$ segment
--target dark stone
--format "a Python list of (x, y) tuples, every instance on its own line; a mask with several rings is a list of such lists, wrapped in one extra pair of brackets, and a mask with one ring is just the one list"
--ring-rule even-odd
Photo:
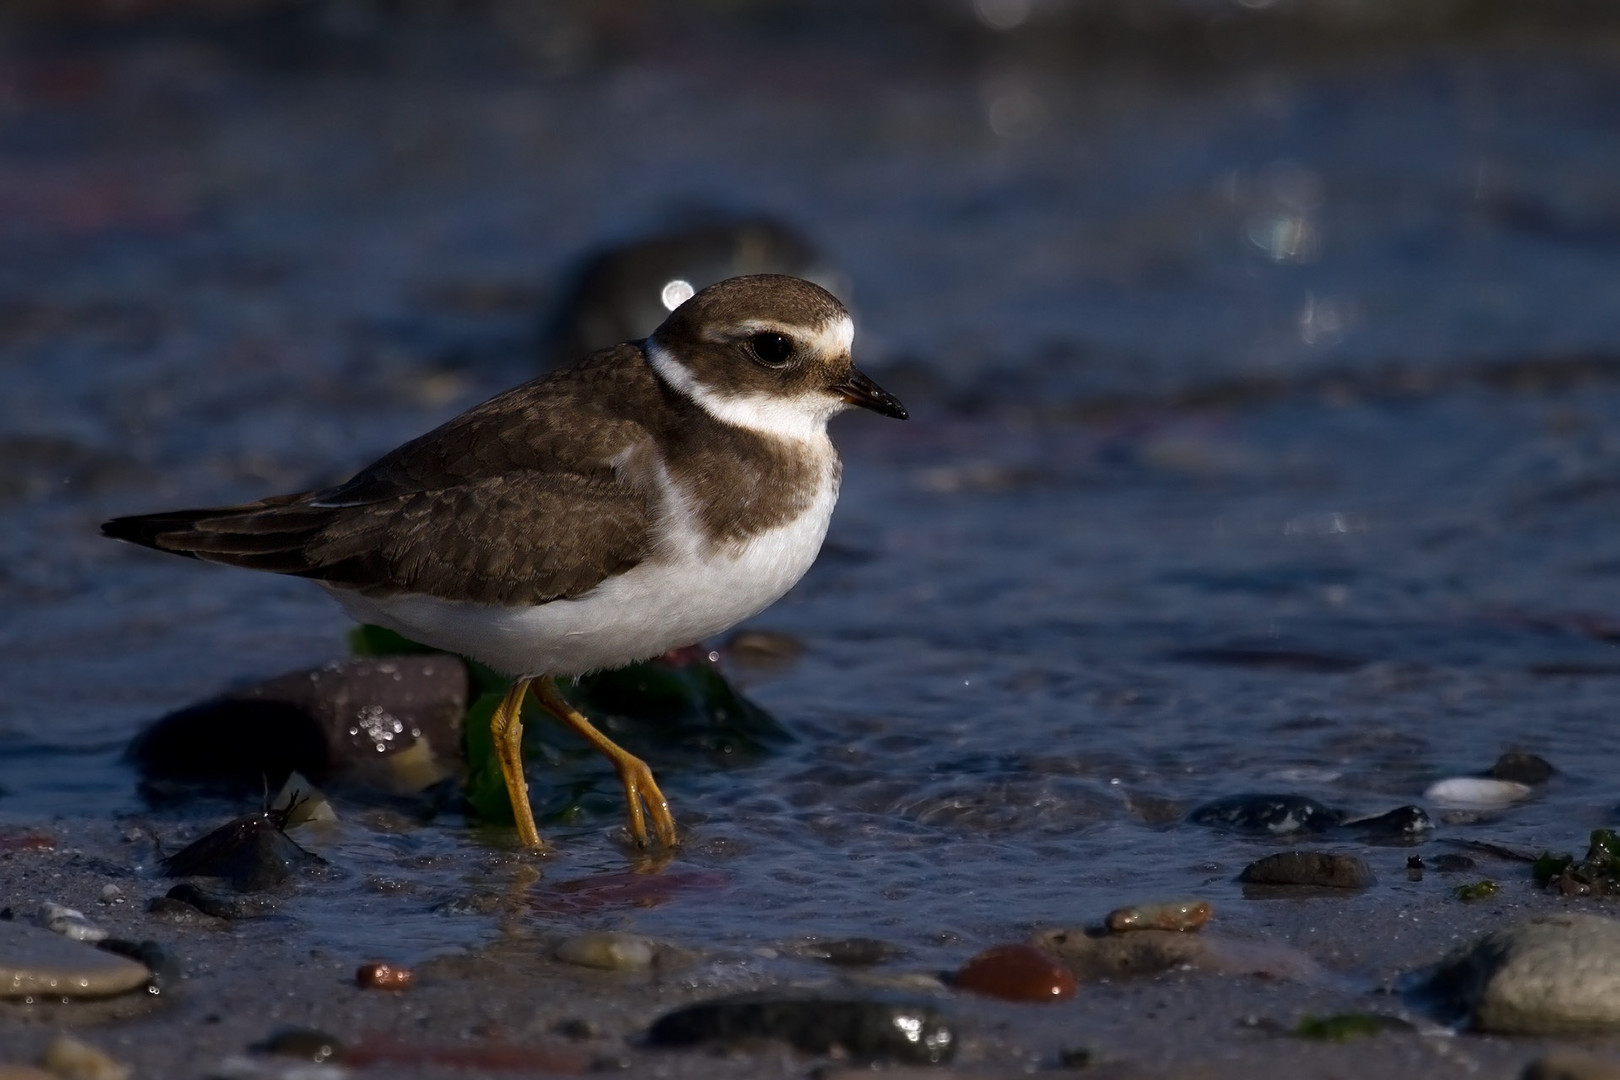
[(1443, 873), (1451, 873), (1474, 869), (1478, 863), (1472, 857), (1451, 853), (1445, 853), (1433, 857), (1431, 864), (1433, 869)]
[(262, 1042), (250, 1048), (257, 1052), (288, 1057), (320, 1065), (341, 1056), (345, 1047), (338, 1039), (324, 1032), (314, 1029), (291, 1027), (277, 1030)]
[(1532, 785), (1545, 784), (1557, 771), (1547, 760), (1535, 754), (1518, 751), (1510, 751), (1501, 755), (1485, 775), (1490, 778)]
[(1239, 874), (1239, 880), (1247, 884), (1270, 885), (1311, 886), (1340, 889), (1362, 889), (1373, 885), (1376, 879), (1365, 861), (1358, 857), (1327, 852), (1289, 851), (1267, 856), (1250, 864)]
[(783, 1041), (805, 1053), (821, 1055), (837, 1052), (862, 1061), (937, 1065), (954, 1057), (958, 1035), (935, 1005), (896, 998), (785, 997), (768, 994), (752, 994), (691, 1005), (660, 1017), (652, 1026), (647, 1039), (655, 1046), (681, 1047), (709, 1043), (733, 1044), (762, 1038)]
[(1344, 813), (1326, 806), (1309, 797), (1287, 794), (1240, 794), (1215, 800), (1194, 809), (1187, 818), (1195, 824), (1241, 832), (1258, 833), (1280, 836), (1322, 833), (1339, 825), (1344, 821)]
[(207, 834), (163, 861), (166, 877), (196, 876), (221, 878), (240, 892), (256, 892), (276, 887), (302, 868), (325, 864), (324, 860), (300, 847), (282, 830), (282, 816), (272, 812), (262, 812), (238, 818)]
[(274, 901), (266, 897), (223, 897), (190, 883), (183, 883), (172, 888), (164, 898), (171, 902), (187, 905), (207, 915), (226, 920), (236, 920), (262, 917), (274, 913), (277, 907)]
[(178, 986), (181, 976), (181, 971), (177, 960), (157, 942), (149, 940), (135, 941), (107, 937), (95, 943), (97, 948), (137, 961), (147, 967), (152, 973), (147, 985), (148, 992), (154, 995), (162, 994)]
[(448, 758), (460, 754), (462, 722), (468, 705), (468, 673), (464, 662), (453, 656), (434, 654), (345, 660), (314, 670), (295, 672), (168, 714), (143, 731), (131, 744), (127, 755), (141, 773), (148, 796), (171, 791), (175, 786), (234, 794), (274, 789), (294, 770), (320, 785), (334, 779), (365, 783), (394, 754), (425, 740), (440, 755)]
[(1345, 822), (1345, 826), (1358, 832), (1370, 841), (1390, 843), (1414, 843), (1425, 839), (1434, 829), (1434, 822), (1423, 809), (1414, 805), (1406, 805), (1376, 816)]

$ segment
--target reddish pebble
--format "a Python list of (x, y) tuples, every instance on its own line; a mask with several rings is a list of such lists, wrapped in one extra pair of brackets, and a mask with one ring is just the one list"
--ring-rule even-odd
[(991, 947), (974, 956), (957, 972), (952, 981), (956, 988), (983, 995), (1013, 1001), (1035, 1002), (1064, 1000), (1075, 995), (1077, 985), (1073, 974), (1066, 966), (1042, 949), (1027, 944), (1010, 944)]
[(414, 973), (408, 969), (385, 963), (378, 962), (361, 965), (356, 972), (356, 984), (362, 988), (396, 990), (408, 989), (414, 982)]

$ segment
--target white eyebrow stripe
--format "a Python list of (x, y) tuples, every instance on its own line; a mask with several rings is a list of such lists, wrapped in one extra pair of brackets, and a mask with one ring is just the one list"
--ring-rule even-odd
[(759, 320), (749, 320), (733, 325), (726, 338), (735, 334), (750, 335), (766, 332), (779, 333), (799, 341), (807, 341), (818, 355), (835, 356), (847, 355), (852, 347), (854, 329), (852, 320), (846, 315), (840, 315), (812, 328)]

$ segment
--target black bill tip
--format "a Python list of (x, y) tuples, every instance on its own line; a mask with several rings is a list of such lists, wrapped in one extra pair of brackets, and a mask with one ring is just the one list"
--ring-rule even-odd
[(862, 372), (852, 369), (848, 376), (830, 388), (848, 403), (865, 408), (889, 417), (904, 420), (909, 418), (908, 412), (898, 399), (880, 387)]

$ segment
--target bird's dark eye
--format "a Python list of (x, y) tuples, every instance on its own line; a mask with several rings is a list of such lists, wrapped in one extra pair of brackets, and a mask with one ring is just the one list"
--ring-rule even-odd
[(785, 335), (773, 332), (764, 332), (753, 335), (749, 340), (750, 348), (757, 359), (768, 365), (777, 366), (784, 364), (791, 358), (794, 347), (793, 341)]

